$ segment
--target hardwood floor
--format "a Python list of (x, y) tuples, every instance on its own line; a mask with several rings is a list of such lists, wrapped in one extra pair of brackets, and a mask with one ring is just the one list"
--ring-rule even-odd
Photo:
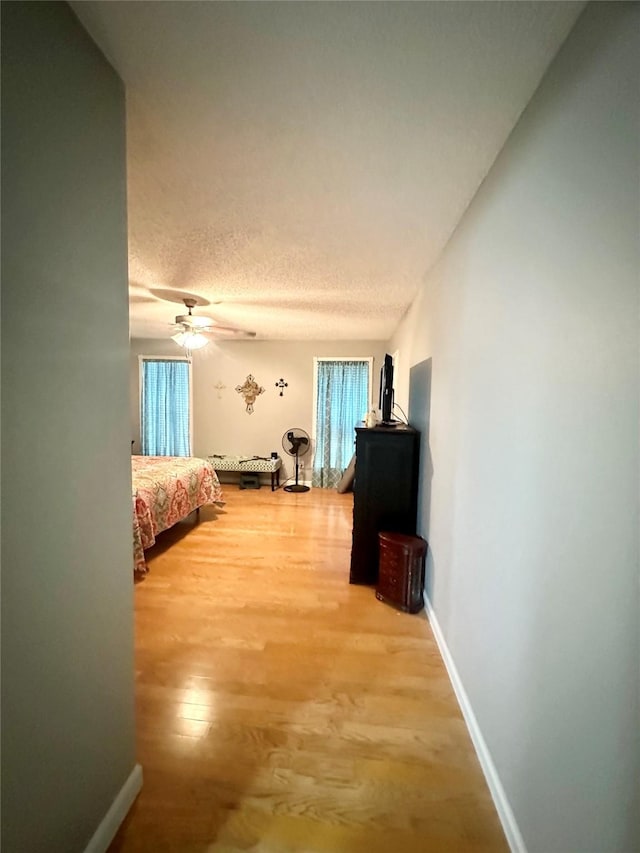
[(373, 588), (348, 585), (353, 496), (317, 489), (305, 494), (240, 489), (228, 485), (225, 509), (203, 508), (199, 524), (188, 520), (165, 534), (148, 556), (149, 574), (136, 587), (138, 757), (144, 772), (144, 788), (109, 850), (190, 853), (249, 850), (264, 853), (382, 853), (506, 851), (507, 846), (478, 763), (424, 613), (408, 616), (376, 600)]

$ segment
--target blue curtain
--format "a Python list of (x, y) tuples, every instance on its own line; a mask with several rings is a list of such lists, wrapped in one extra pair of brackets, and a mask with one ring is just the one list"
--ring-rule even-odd
[(336, 487), (354, 452), (355, 425), (365, 417), (369, 407), (368, 391), (369, 373), (369, 362), (357, 360), (343, 361), (317, 361), (317, 402), (316, 439), (312, 484), (317, 487), (331, 488)]
[(189, 365), (187, 361), (175, 360), (143, 360), (143, 381), (141, 415), (141, 434), (142, 454), (154, 456), (190, 456), (190, 422)]

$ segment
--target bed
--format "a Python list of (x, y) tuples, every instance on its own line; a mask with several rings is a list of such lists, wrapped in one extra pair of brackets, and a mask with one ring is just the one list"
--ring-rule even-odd
[(206, 504), (222, 503), (222, 492), (217, 475), (210, 461), (192, 457), (172, 457), (132, 456), (133, 543), (134, 547), (134, 571), (147, 572), (144, 551), (155, 543), (157, 534), (167, 529), (188, 516), (192, 512)]

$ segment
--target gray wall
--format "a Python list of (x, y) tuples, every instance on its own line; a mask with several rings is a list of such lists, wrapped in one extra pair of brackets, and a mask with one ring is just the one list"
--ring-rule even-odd
[(5, 853), (72, 853), (83, 850), (134, 767), (132, 564), (129, 446), (127, 265), (124, 96), (121, 83), (64, 3), (26, 3), (2, 5), (2, 555), (3, 561), (2, 614), (2, 840)]
[[(216, 453), (269, 455), (274, 449), (280, 452), (287, 476), (292, 475), (294, 466), (282, 449), (282, 437), (286, 429), (294, 426), (303, 428), (312, 436), (313, 430), (314, 357), (373, 357), (373, 402), (378, 407), (379, 372), (385, 353), (384, 343), (377, 341), (332, 342), (322, 341), (229, 341), (212, 343), (193, 355), (194, 454), (200, 456)], [(172, 341), (149, 341), (138, 339), (131, 342), (131, 403), (132, 437), (139, 449), (138, 355), (180, 355), (183, 351)], [(242, 384), (250, 372), (266, 391), (256, 399), (253, 414), (247, 414), (242, 397), (234, 389)], [(288, 384), (281, 398), (275, 384), (282, 376)], [(310, 468), (313, 456), (310, 452), (303, 461), (306, 468)], [(219, 381), (227, 387), (220, 392), (214, 387)]]
[(410, 393), (421, 409), (412, 414), (428, 430), (422, 473), (421, 531), (430, 541), (427, 592), (529, 851), (544, 853), (640, 850), (639, 756), (638, 353), (638, 69), (640, 20), (638, 4), (605, 3), (588, 5), (390, 345), (399, 347), (405, 372), (398, 384), (399, 402), (409, 400), (409, 367), (426, 362), (415, 374), (428, 388)]

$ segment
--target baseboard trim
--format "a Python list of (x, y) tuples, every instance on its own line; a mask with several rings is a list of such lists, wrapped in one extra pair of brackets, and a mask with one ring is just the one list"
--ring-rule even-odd
[(450, 679), (482, 769), (507, 840), (512, 853), (527, 853), (526, 847), (507, 797), (476, 718), (453, 659), (446, 642), (430, 600), (425, 595), (425, 607), (430, 625)]
[(86, 847), (84, 853), (106, 853), (118, 829), (126, 816), (141, 788), (143, 779), (142, 768), (140, 764), (136, 764)]

